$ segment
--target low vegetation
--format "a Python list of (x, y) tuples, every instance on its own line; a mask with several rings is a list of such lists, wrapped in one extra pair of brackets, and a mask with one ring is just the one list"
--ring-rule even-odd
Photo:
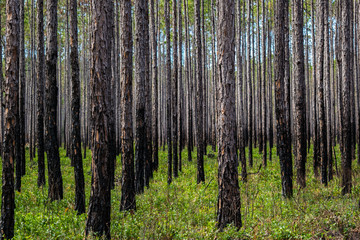
[[(312, 170), (312, 152), (308, 155), (307, 170), (307, 188), (300, 191), (295, 184), (294, 198), (290, 200), (284, 199), (281, 194), (281, 184), (279, 162), (274, 149), (273, 154), (273, 161), (268, 163), (267, 168), (261, 167), (261, 155), (258, 150), (254, 148), (254, 168), (250, 170), (248, 184), (240, 181), (243, 227), (238, 231), (231, 226), (221, 233), (216, 226), (217, 182), (217, 154), (208, 154), (215, 157), (205, 157), (205, 166), (206, 182), (202, 184), (196, 184), (196, 161), (190, 162), (183, 160), (183, 170), (170, 186), (167, 185), (167, 157), (166, 152), (160, 151), (160, 168), (155, 174), (149, 189), (145, 190), (144, 194), (137, 196), (137, 211), (125, 214), (119, 211), (121, 192), (121, 160), (118, 156), (116, 175), (116, 188), (112, 191), (111, 234), (113, 239), (255, 239), (319, 239), (323, 237), (337, 239), (342, 239), (347, 237), (357, 239), (360, 235), (360, 216), (358, 206), (360, 168), (355, 162), (353, 171), (354, 185), (352, 195), (341, 196), (340, 181), (338, 177), (331, 181), (328, 187), (323, 187), (318, 179), (315, 179)], [(64, 200), (51, 202), (47, 198), (47, 187), (38, 189), (37, 184), (37, 161), (28, 164), (27, 173), (23, 178), (22, 193), (16, 192), (15, 229), (15, 239), (83, 239), (85, 235), (86, 214), (77, 215), (74, 209), (74, 174), (73, 169), (70, 165), (70, 159), (65, 156), (65, 150), (61, 149), (60, 153), (64, 187)], [(91, 182), (91, 175), (90, 168), (91, 156), (90, 150), (84, 162), (87, 206), (89, 198)], [(340, 155), (337, 149), (337, 165), (340, 170)], [(187, 159), (185, 150), (182, 159)], [(196, 157), (195, 151), (192, 158)], [(212, 153), (209, 147), (208, 152)]]

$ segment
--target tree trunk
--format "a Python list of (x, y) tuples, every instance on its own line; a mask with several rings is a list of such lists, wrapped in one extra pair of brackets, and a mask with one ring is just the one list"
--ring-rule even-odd
[(107, 95), (111, 82), (111, 71), (109, 71), (111, 57), (111, 53), (109, 35), (109, 27), (112, 23), (107, 16), (109, 9), (112, 5), (110, 4), (111, 0), (93, 0), (91, 4), (92, 21), (92, 42), (91, 71), (90, 69), (91, 79), (90, 85), (91, 97), (91, 101), (90, 105), (91, 113), (92, 165), (92, 180), (88, 214), (85, 231), (86, 237), (92, 232), (98, 236), (105, 235), (106, 239), (110, 239), (110, 223), (111, 201), (109, 161), (110, 139), (108, 132), (109, 130), (109, 99)]
[(224, 0), (218, 2), (218, 14), (219, 18), (218, 23), (218, 63), (219, 77), (217, 89), (219, 97), (219, 117), (218, 121), (219, 131), (218, 180), (219, 188), (217, 221), (221, 231), (228, 224), (233, 223), (236, 228), (242, 227), (240, 208), (240, 194), (238, 181), (237, 160), (236, 131), (234, 132), (236, 128), (235, 89), (235, 26), (235, 0)]
[(132, 100), (133, 98), (132, 93), (133, 67), (132, 63), (133, 55), (132, 22), (131, 7), (131, 0), (127, 0), (125, 1), (121, 1), (121, 27), (122, 31), (121, 40), (121, 55), (122, 59), (121, 72), (121, 104), (122, 108), (121, 129), (121, 142), (122, 170), (122, 186), (120, 211), (125, 211), (133, 209), (136, 210), (135, 187), (134, 156), (133, 141), (132, 105)]
[(78, 47), (78, 35), (77, 4), (77, 0), (70, 0), (70, 51), (71, 71), (72, 93), (71, 109), (72, 117), (72, 150), (71, 156), (73, 160), (74, 165), (75, 183), (75, 209), (79, 215), (80, 214), (85, 213), (85, 198), (83, 166), (82, 160), (81, 141), (80, 109), (80, 87), (79, 70)]
[(177, 27), (178, 29), (177, 22), (177, 0), (173, 0), (172, 5), (173, 3), (173, 60), (172, 58), (173, 64), (173, 70), (172, 93), (172, 127), (173, 161), (173, 172), (174, 178), (178, 177), (178, 130), (177, 132), (178, 124), (178, 69), (178, 32)]
[(58, 94), (57, 81), (57, 49), (58, 51), (57, 42), (57, 0), (47, 0), (47, 37), (46, 64), (46, 116), (45, 120), (47, 145), (46, 149), (47, 153), (48, 169), (48, 182), (49, 184), (48, 195), (51, 200), (59, 200), (63, 198), (63, 186), (60, 165), (59, 149), (57, 135), (57, 126), (56, 122), (57, 118), (57, 98)]
[(275, 14), (275, 57), (274, 61), (275, 65), (274, 67), (275, 71), (275, 89), (276, 111), (277, 137), (278, 146), (277, 147), (279, 155), (281, 171), (282, 189), (282, 193), (285, 198), (291, 198), (293, 194), (293, 187), (292, 178), (293, 176), (292, 167), (291, 144), (289, 131), (290, 131), (288, 122), (290, 117), (288, 113), (288, 102), (286, 102), (285, 91), (285, 80), (286, 63), (285, 65), (286, 57), (285, 49), (286, 41), (286, 29), (288, 24), (287, 20), (288, 10), (288, 0), (280, 0), (276, 1)]
[(149, 104), (146, 98), (146, 86), (149, 79), (148, 65), (149, 61), (148, 32), (148, 5), (146, 0), (136, 0), (135, 3), (135, 68), (136, 94), (136, 128), (135, 151), (136, 179), (136, 192), (141, 194), (144, 190), (145, 182), (145, 164), (149, 156), (146, 155), (147, 131), (146, 133), (147, 128), (146, 113), (146, 108), (145, 104)]
[(342, 38), (342, 102), (342, 125), (343, 144), (342, 159), (342, 182), (341, 180), (342, 194), (344, 195), (351, 192), (352, 182), (352, 171), (351, 167), (352, 161), (352, 154), (351, 131), (351, 117), (350, 94), (350, 85), (352, 80), (352, 74), (350, 66), (351, 64), (353, 51), (352, 47), (351, 42), (352, 41), (350, 32), (352, 31), (351, 24), (352, 19), (351, 18), (352, 0), (344, 0), (342, 3), (342, 26), (341, 30)]
[(43, 0), (37, 0), (37, 25), (38, 23), (37, 32), (38, 30), (37, 37), (37, 51), (38, 55), (37, 60), (37, 103), (38, 101), (37, 110), (37, 125), (38, 133), (37, 131), (38, 151), (38, 179), (37, 181), (38, 187), (44, 186), (46, 181), (45, 180), (45, 169), (44, 150), (45, 152), (44, 145), (44, 101), (43, 103), (44, 97), (44, 64), (45, 60), (44, 55), (44, 27), (43, 4)]
[(171, 56), (170, 29), (170, 18), (169, 14), (170, 8), (169, 4), (170, 4), (169, 0), (165, 0), (165, 16), (166, 38), (166, 87), (167, 103), (166, 117), (167, 129), (166, 133), (167, 137), (168, 153), (168, 176), (167, 183), (171, 185), (172, 179), (172, 141), (171, 134), (172, 136), (171, 127), (171, 105), (172, 107), (171, 100), (172, 100), (171, 95)]
[(157, 170), (159, 161), (158, 146), (158, 89), (158, 69), (157, 50), (158, 52), (157, 45), (157, 40), (158, 42), (157, 36), (155, 20), (155, 14), (154, 1), (158, 0), (151, 0), (150, 2), (151, 18), (150, 16), (151, 24), (151, 34), (152, 64), (152, 94), (153, 98), (152, 107), (152, 143), (153, 151), (152, 149), (153, 157), (153, 170)]
[(5, 82), (4, 86), (5, 98), (4, 106), (5, 110), (5, 124), (3, 146), (2, 171), (2, 198), (1, 211), (0, 238), (12, 239), (14, 235), (14, 212), (15, 204), (14, 181), (14, 171), (15, 149), (18, 143), (15, 139), (16, 131), (16, 124), (18, 116), (19, 96), (19, 13), (19, 0), (6, 0), (6, 14), (7, 18), (6, 25), (6, 46), (5, 50), (6, 62)]
[(301, 188), (306, 188), (306, 182), (305, 178), (306, 170), (305, 166), (307, 154), (306, 147), (306, 105), (305, 79), (304, 56), (303, 31), (303, 0), (295, 0), (293, 4), (293, 42), (294, 40), (293, 51), (294, 55), (293, 56), (294, 78), (295, 98), (295, 161), (297, 173), (297, 182)]
[(202, 62), (202, 53), (201, 30), (201, 21), (200, 10), (201, 6), (200, 4), (200, 0), (195, 0), (195, 30), (196, 52), (196, 81), (197, 85), (196, 92), (196, 124), (197, 146), (197, 183), (205, 182), (204, 165), (204, 138), (203, 129), (204, 131), (203, 116), (203, 85)]
[(248, 95), (247, 99), (248, 103), (248, 131), (247, 129), (248, 135), (247, 133), (248, 139), (248, 149), (249, 163), (251, 169), (253, 166), (253, 108), (252, 101), (253, 103), (252, 94), (253, 89), (252, 91), (251, 61), (251, 36), (250, 32), (251, 26), (251, 7), (252, 3), (251, 0), (248, 0), (248, 26), (247, 33), (248, 31), (247, 40), (248, 57), (247, 64), (247, 89)]
[(324, 19), (325, 3), (326, 0), (317, 0), (317, 15), (316, 24), (317, 22), (316, 31), (316, 54), (317, 67), (316, 71), (317, 75), (318, 102), (314, 104), (318, 104), (319, 110), (319, 148), (320, 152), (321, 174), (321, 182), (327, 187), (327, 165), (328, 161), (327, 156), (327, 149), (326, 124), (325, 115), (324, 92), (324, 39), (325, 23)]

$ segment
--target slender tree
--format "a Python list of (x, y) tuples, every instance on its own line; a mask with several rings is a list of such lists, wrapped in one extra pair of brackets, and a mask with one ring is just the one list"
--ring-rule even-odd
[(233, 131), (236, 127), (235, 92), (235, 4), (235, 0), (223, 0), (218, 2), (218, 14), (219, 18), (218, 25), (218, 68), (219, 76), (217, 89), (219, 97), (219, 117), (218, 121), (219, 131), (219, 150), (218, 161), (219, 165), (218, 178), (219, 189), (218, 204), (218, 218), (217, 216), (218, 225), (221, 230), (229, 223), (233, 223), (235, 227), (240, 228), (242, 224), (241, 222), (240, 203), (240, 194), (238, 181), (236, 132)]
[(204, 136), (203, 132), (204, 128), (203, 119), (203, 86), (202, 53), (201, 30), (200, 0), (195, 0), (195, 31), (196, 53), (196, 125), (197, 147), (197, 183), (205, 182), (204, 165), (204, 152), (205, 148), (204, 143)]
[(19, 159), (20, 169), (16, 170), (21, 176), (25, 175), (25, 118), (25, 38), (24, 23), (25, 15), (24, 0), (20, 0), (20, 47), (19, 72), (20, 76), (19, 83), (19, 120), (18, 124), (19, 124), (18, 130), (19, 134)]
[(121, 1), (121, 30), (122, 28), (121, 41), (122, 62), (121, 69), (121, 104), (122, 108), (121, 129), (121, 142), (122, 170), (123, 168), (122, 174), (121, 203), (120, 210), (125, 211), (133, 209), (136, 209), (135, 188), (134, 156), (133, 139), (132, 109), (132, 93), (133, 69), (132, 65), (133, 53), (132, 24), (131, 4), (131, 0)]
[(173, 174), (175, 178), (178, 177), (178, 133), (177, 128), (178, 130), (178, 96), (178, 39), (177, 10), (177, 0), (173, 0), (173, 71), (172, 94), (172, 137), (173, 149), (172, 147), (173, 153)]
[(77, 0), (70, 0), (70, 52), (71, 72), (72, 94), (71, 108), (72, 122), (72, 151), (71, 156), (73, 160), (74, 165), (75, 183), (75, 209), (79, 215), (80, 214), (85, 213), (85, 192), (83, 166), (82, 160), (81, 137), (80, 112), (80, 81), (79, 76), (80, 72), (79, 68), (78, 45), (78, 34), (77, 5)]
[(135, 148), (136, 183), (135, 181), (136, 192), (141, 194), (144, 190), (145, 182), (145, 161), (147, 161), (149, 156), (146, 156), (146, 145), (147, 141), (146, 130), (146, 103), (146, 85), (149, 80), (148, 67), (149, 58), (148, 33), (148, 5), (146, 0), (137, 0), (134, 2), (135, 6), (134, 10), (135, 14), (135, 70), (136, 92), (136, 125)]
[(16, 124), (18, 116), (19, 96), (19, 32), (19, 0), (6, 0), (6, 14), (7, 18), (6, 25), (6, 46), (5, 51), (6, 61), (5, 82), (4, 86), (5, 98), (4, 106), (5, 110), (5, 124), (3, 146), (2, 171), (2, 199), (1, 210), (0, 233), (0, 239), (10, 239), (14, 237), (14, 214), (15, 204), (14, 181), (14, 171), (15, 151), (17, 142), (15, 141), (16, 129)]
[(45, 176), (44, 143), (44, 83), (44, 64), (45, 60), (44, 55), (44, 27), (43, 4), (44, 0), (38, 0), (37, 3), (37, 54), (38, 54), (37, 59), (37, 131), (38, 153), (38, 178), (37, 183), (39, 187), (44, 186), (45, 184)]
[(247, 64), (247, 79), (248, 109), (248, 126), (247, 133), (248, 139), (249, 163), (250, 167), (254, 166), (253, 165), (253, 99), (252, 95), (253, 89), (252, 90), (251, 63), (251, 36), (250, 32), (251, 28), (251, 9), (252, 1), (248, 0), (248, 15), (247, 13), (248, 19), (247, 40), (247, 47), (248, 51), (247, 56), (248, 57)]
[(324, 14), (325, 10), (325, 4), (326, 0), (317, 0), (317, 15), (316, 24), (317, 22), (316, 31), (316, 39), (317, 67), (316, 71), (317, 77), (318, 101), (314, 104), (318, 104), (319, 110), (319, 148), (320, 152), (321, 174), (321, 181), (326, 187), (327, 183), (327, 165), (328, 161), (327, 156), (327, 147), (326, 126), (325, 113), (324, 90), (324, 46), (325, 38), (324, 40), (325, 24), (325, 18)]
[(153, 98), (152, 107), (152, 131), (153, 161), (153, 170), (157, 170), (158, 168), (159, 157), (158, 150), (158, 63), (157, 54), (158, 50), (157, 46), (157, 35), (155, 19), (155, 13), (154, 0), (150, 0), (150, 6), (151, 18), (150, 16), (151, 24), (151, 38), (152, 62), (152, 94)]
[[(22, 87), (21, 85), (25, 83), (25, 45), (24, 40), (25, 42), (24, 25), (24, 1), (20, 0), (19, 5), (20, 9), (19, 10), (19, 82), (18, 87), (21, 92)], [(16, 131), (15, 140), (17, 144), (15, 149), (16, 155), (16, 170), (15, 189), (19, 192), (21, 192), (21, 188), (22, 166), (22, 154), (21, 150), (26, 150), (21, 148), (21, 143), (22, 139), (21, 135), (22, 111), (24, 109), (20, 109), (20, 103), (18, 108), (18, 116), (16, 124)], [(19, 99), (22, 104), (22, 97), (23, 97), (19, 91)]]
[(57, 103), (58, 99), (57, 97), (58, 93), (57, 80), (57, 60), (58, 56), (57, 28), (58, 25), (57, 20), (57, 0), (47, 0), (47, 27), (46, 72), (46, 96), (45, 94), (46, 102), (46, 116), (45, 120), (47, 145), (46, 147), (48, 166), (48, 180), (49, 186), (48, 193), (50, 200), (59, 200), (63, 198), (63, 188), (61, 171), (60, 166), (59, 148), (57, 136)]
[(352, 161), (352, 157), (351, 128), (351, 119), (350, 92), (350, 84), (352, 80), (351, 64), (353, 51), (351, 41), (352, 41), (350, 31), (352, 31), (351, 25), (352, 19), (352, 8), (353, 0), (344, 0), (342, 3), (342, 26), (341, 30), (342, 40), (342, 52), (341, 50), (342, 58), (342, 91), (341, 95), (342, 101), (342, 127), (341, 131), (343, 136), (342, 163), (342, 182), (341, 180), (342, 193), (343, 195), (351, 192), (352, 182), (352, 171), (351, 167)]
[(290, 137), (290, 131), (288, 123), (290, 119), (289, 113), (287, 107), (288, 103), (286, 102), (285, 91), (285, 65), (286, 55), (285, 51), (286, 39), (286, 30), (288, 22), (285, 20), (288, 20), (288, 0), (277, 0), (275, 6), (275, 57), (274, 61), (275, 77), (275, 90), (276, 112), (277, 138), (278, 145), (277, 148), (280, 160), (282, 187), (282, 193), (284, 197), (289, 198), (293, 196), (293, 186), (292, 179), (293, 175), (292, 168), (291, 144)]
[(295, 161), (297, 173), (297, 182), (302, 189), (306, 186), (305, 176), (306, 172), (305, 166), (307, 152), (306, 149), (306, 108), (305, 79), (304, 56), (303, 31), (303, 0), (293, 0), (293, 41), (294, 39), (293, 50), (294, 85), (295, 95), (295, 123)]
[(172, 102), (171, 93), (171, 55), (170, 30), (170, 21), (169, 10), (170, 12), (169, 0), (165, 0), (165, 4), (164, 8), (165, 12), (164, 18), (165, 17), (166, 39), (166, 93), (167, 97), (166, 110), (166, 122), (167, 124), (166, 131), (168, 150), (168, 176), (167, 183), (171, 185), (172, 179), (172, 141), (171, 134), (172, 136), (171, 127), (171, 105), (172, 107), (171, 100)]

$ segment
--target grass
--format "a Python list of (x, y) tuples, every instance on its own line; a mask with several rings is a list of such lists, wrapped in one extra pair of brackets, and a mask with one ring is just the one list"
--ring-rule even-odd
[[(137, 212), (125, 215), (119, 211), (121, 194), (121, 173), (120, 160), (118, 156), (116, 175), (116, 186), (112, 193), (111, 234), (113, 239), (313, 239), (328, 238), (341, 239), (353, 236), (359, 232), (360, 220), (358, 205), (359, 197), (359, 173), (360, 167), (354, 162), (353, 191), (351, 195), (341, 196), (340, 181), (338, 177), (329, 183), (329, 187), (324, 187), (312, 172), (312, 152), (309, 153), (307, 165), (307, 188), (300, 191), (294, 181), (294, 198), (290, 200), (284, 199), (281, 194), (281, 184), (279, 162), (273, 150), (273, 161), (268, 163), (267, 168), (262, 168), (259, 173), (250, 175), (247, 184), (240, 182), (243, 227), (238, 231), (230, 225), (224, 232), (219, 232), (216, 225), (217, 183), (217, 158), (205, 158), (205, 166), (206, 182), (202, 184), (196, 184), (196, 152), (192, 156), (194, 161), (190, 162), (183, 160), (183, 169), (179, 176), (169, 187), (166, 182), (167, 178), (166, 152), (160, 152), (160, 167), (151, 181), (150, 188), (145, 190), (144, 194), (137, 196)], [(64, 197), (63, 201), (49, 202), (47, 196), (47, 187), (38, 189), (37, 184), (37, 170), (36, 157), (33, 163), (28, 162), (27, 172), (22, 181), (22, 193), (16, 193), (15, 228), (15, 239), (83, 239), (86, 219), (86, 214), (78, 216), (74, 210), (74, 193), (75, 189), (73, 169), (70, 165), (70, 159), (65, 157), (65, 151), (60, 148), (61, 163), (64, 188)], [(84, 160), (84, 166), (87, 206), (89, 200), (91, 179), (90, 166), (91, 157), (89, 151), (88, 158)], [(255, 173), (262, 161), (258, 149), (254, 149), (254, 168), (247, 171)], [(338, 152), (337, 164), (340, 169), (340, 157)], [(187, 160), (187, 151), (183, 151), (183, 158)]]

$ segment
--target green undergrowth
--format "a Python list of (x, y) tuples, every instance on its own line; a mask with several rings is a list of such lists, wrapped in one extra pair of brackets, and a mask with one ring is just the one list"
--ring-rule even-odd
[[(217, 155), (208, 148), (209, 155), (214, 157), (205, 157), (205, 167), (206, 183), (196, 184), (196, 152), (192, 154), (193, 162), (188, 162), (187, 151), (183, 152), (182, 171), (169, 187), (167, 183), (167, 152), (160, 151), (160, 169), (155, 173), (150, 186), (142, 195), (136, 197), (137, 212), (125, 214), (119, 211), (121, 194), (121, 169), (120, 156), (117, 160), (116, 179), (116, 186), (112, 193), (111, 234), (113, 239), (318, 239), (322, 238), (331, 239), (342, 239), (357, 235), (360, 225), (359, 208), (358, 210), (359, 192), (360, 168), (357, 163), (353, 162), (353, 191), (351, 195), (341, 196), (340, 179), (336, 175), (326, 188), (314, 176), (312, 169), (312, 152), (309, 153), (307, 165), (307, 186), (304, 190), (300, 190), (294, 181), (294, 198), (290, 200), (284, 199), (281, 194), (281, 185), (279, 161), (274, 148), (271, 161), (265, 169), (264, 165), (258, 172), (263, 156), (254, 148), (254, 167), (248, 170), (250, 174), (247, 184), (240, 182), (243, 227), (238, 231), (231, 225), (221, 232), (216, 228), (217, 180)], [(22, 193), (16, 193), (15, 228), (15, 239), (83, 239), (86, 219), (86, 214), (78, 216), (74, 210), (74, 174), (69, 158), (65, 157), (65, 149), (60, 149), (61, 165), (64, 187), (64, 199), (60, 201), (50, 202), (47, 197), (47, 186), (39, 189), (37, 185), (37, 158), (32, 162), (27, 161), (27, 173), (22, 180)], [(84, 162), (84, 171), (85, 177), (87, 206), (89, 200), (91, 180), (90, 165), (91, 159), (89, 151)], [(340, 172), (340, 156), (337, 149), (337, 165)]]

